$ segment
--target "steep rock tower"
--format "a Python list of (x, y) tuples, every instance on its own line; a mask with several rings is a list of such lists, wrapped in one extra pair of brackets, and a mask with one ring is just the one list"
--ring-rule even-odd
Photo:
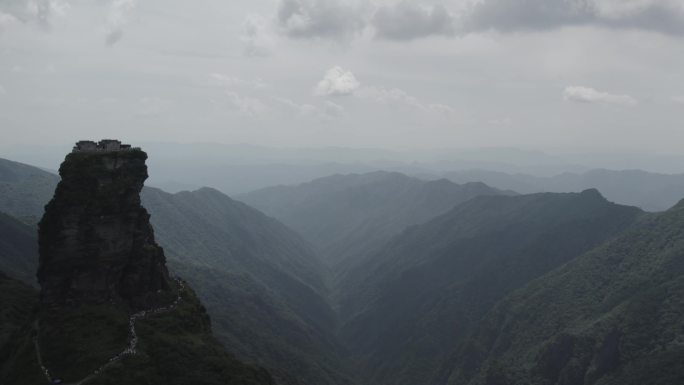
[(140, 193), (147, 178), (146, 153), (114, 140), (104, 140), (99, 143), (80, 141), (60, 166), (61, 181), (56, 189), (54, 197), (46, 207), (45, 213), (39, 225), (39, 242), (40, 260), (38, 279), (41, 286), (41, 300), (45, 305), (80, 303), (92, 304), (122, 300), (131, 301), (144, 298), (146, 294), (169, 289), (169, 277), (162, 248), (156, 244), (148, 212), (141, 206)]

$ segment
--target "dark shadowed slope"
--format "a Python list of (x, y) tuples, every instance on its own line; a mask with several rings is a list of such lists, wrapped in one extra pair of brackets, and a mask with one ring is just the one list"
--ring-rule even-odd
[[(275, 368), (275, 376), (295, 384), (301, 379), (320, 384), (347, 384), (339, 355), (341, 350), (331, 335), (335, 325), (335, 317), (326, 300), (326, 272), (305, 242), (280, 223), (211, 189), (173, 195), (158, 190), (145, 188), (141, 197), (151, 214), (158, 242), (164, 246), (172, 270), (191, 281), (208, 309), (213, 321), (215, 333), (230, 350), (244, 358)], [(8, 183), (12, 188), (25, 194), (28, 212), (41, 213), (51, 197), (59, 178), (34, 167), (7, 161), (8, 174), (18, 176)], [(45, 179), (49, 182), (51, 190), (46, 197), (26, 193), (41, 186)], [(21, 268), (25, 275), (34, 280), (37, 261), (35, 257), (30, 268)], [(17, 266), (16, 259), (7, 259), (7, 266)], [(34, 178), (30, 176), (48, 174), (46, 178)]]
[(473, 181), (483, 182), (496, 188), (509, 189), (525, 194), (543, 192), (577, 192), (592, 188), (600, 190), (609, 200), (622, 204), (637, 206), (649, 211), (663, 211), (669, 208), (679, 201), (684, 194), (684, 174), (660, 174), (637, 170), (614, 171), (610, 170), (597, 169), (580, 174), (574, 173), (566, 173), (551, 177), (540, 177), (523, 174), (511, 174), (482, 170), (473, 170), (452, 172), (445, 174), (447, 178), (457, 183), (465, 183)]
[(139, 149), (125, 150), (101, 148), (97, 151), (75, 151), (69, 154), (60, 168), (61, 180), (39, 224), (38, 238), (39, 254), (38, 278), (41, 288), (37, 309), (3, 344), (0, 383), (10, 385), (53, 383), (78, 384), (138, 384), (142, 383), (195, 384), (273, 385), (272, 378), (266, 371), (237, 361), (213, 337), (208, 315), (190, 287), (183, 280), (169, 278), (163, 251), (156, 243), (147, 211), (141, 206), (139, 194), (147, 177), (146, 154)]
[(28, 326), (38, 303), (38, 293), (36, 289), (24, 283), (9, 277), (0, 271), (0, 380), (3, 376), (3, 371), (12, 354), (11, 346), (8, 346), (8, 342), (16, 338), (15, 334), (20, 333)]
[(42, 170), (35, 167), (3, 159), (0, 159), (0, 212), (4, 212), (29, 224), (36, 224), (43, 214), (43, 206), (51, 199), (59, 179), (57, 175)]
[(639, 209), (609, 203), (595, 189), (578, 194), (543, 194), (513, 197), (497, 196), (476, 198), (423, 225), (409, 229), (389, 243), (384, 249), (347, 275), (340, 286), (341, 313), (346, 322), (342, 330), (342, 336), (364, 369), (369, 382), (376, 384), (414, 384), (427, 382), (439, 365), (496, 302), (511, 291), (582, 254), (622, 231), (643, 214)]
[(684, 383), (684, 212), (684, 201), (667, 212), (649, 217), (618, 238), (574, 260), (566, 266), (539, 279), (509, 296), (491, 311), (463, 349), (457, 352), (443, 368), (435, 383), (507, 385), (519, 384), (652, 385)]
[(28, 284), (36, 285), (36, 271), (38, 260), (38, 256), (37, 233), (35, 228), (25, 224), (14, 218), (1, 212), (0, 215), (0, 270), (6, 273), (13, 278), (19, 279)]
[(480, 183), (457, 185), (446, 180), (427, 182), (398, 173), (375, 172), (368, 174), (337, 175), (319, 179), (297, 186), (285, 186), (269, 188), (239, 196), (239, 199), (280, 220), (312, 242), (331, 265), (349, 264), (381, 246), (408, 226), (422, 223), (449, 210), (459, 204), (480, 195), (499, 195), (503, 193)]
[(332, 334), (336, 327), (336, 316), (327, 301), (326, 271), (308, 245), (296, 234), (277, 221), (242, 203), (233, 200), (216, 190), (205, 188), (194, 192), (184, 192), (172, 195), (156, 189), (146, 189), (143, 194), (143, 203), (151, 213), (157, 237), (167, 251), (172, 268), (188, 279), (196, 288), (214, 320), (216, 332), (228, 349), (242, 357), (257, 361), (272, 370), (282, 381), (296, 376), (306, 383), (331, 384), (348, 383), (341, 362), (342, 350)]

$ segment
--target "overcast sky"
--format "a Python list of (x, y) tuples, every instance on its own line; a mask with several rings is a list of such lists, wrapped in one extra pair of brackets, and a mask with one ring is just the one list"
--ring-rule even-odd
[(684, 140), (684, 0), (669, 0), (229, 0), (0, 0), (0, 131), (3, 145), (64, 143), (83, 138), (117, 137), (129, 141), (219, 142), (289, 146), (420, 147), (580, 147), (678, 152)]

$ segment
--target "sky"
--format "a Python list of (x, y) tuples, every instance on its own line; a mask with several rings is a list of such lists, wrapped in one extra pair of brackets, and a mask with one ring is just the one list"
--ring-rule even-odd
[(634, 149), (656, 153), (679, 153), (684, 135), (684, 0), (194, 0), (0, 0), (0, 131), (2, 146), (71, 143), (79, 139), (120, 138), (128, 142), (151, 141), (222, 143), (249, 143), (269, 146), (414, 148), (479, 147)]

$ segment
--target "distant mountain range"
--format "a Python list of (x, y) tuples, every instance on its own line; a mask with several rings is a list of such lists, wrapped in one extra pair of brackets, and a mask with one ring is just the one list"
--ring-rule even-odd
[(425, 181), (398, 173), (376, 172), (365, 174), (336, 175), (295, 186), (282, 186), (269, 188), (238, 196), (237, 198), (278, 219), (299, 233), (316, 247), (331, 266), (350, 265), (383, 245), (393, 236), (410, 226), (422, 223), (453, 208), (457, 205), (478, 196), (512, 194), (491, 188), (481, 183), (455, 184), (446, 180)]
[(541, 192), (578, 192), (595, 187), (610, 200), (622, 204), (637, 206), (648, 211), (664, 211), (676, 204), (684, 195), (684, 174), (658, 174), (637, 170), (615, 171), (598, 169), (582, 173), (565, 173), (551, 177), (540, 177), (527, 174), (512, 174), (483, 170), (458, 171), (446, 173), (444, 177), (457, 183), (482, 182), (497, 188), (513, 190), (522, 194), (527, 194)]
[[(217, 338), (240, 359), (268, 368), (278, 384), (289, 385), (631, 385), (684, 383), (684, 368), (681, 363), (684, 343), (684, 288), (684, 202), (658, 215), (640, 210), (661, 210), (679, 194), (679, 176), (601, 170), (544, 178), (477, 171), (449, 173), (450, 180), (425, 180), (390, 172), (330, 176), (299, 185), (271, 187), (236, 197), (244, 204), (210, 188), (172, 194), (146, 187), (141, 197), (172, 269), (190, 283), (209, 312)], [(33, 288), (14, 279), (32, 282), (35, 270), (35, 217), (43, 212), (40, 194), (21, 193), (57, 182), (56, 176), (28, 166), (6, 162), (4, 186), (10, 199), (0, 196), (0, 251), (0, 269), (12, 278), (0, 275), (3, 299), (12, 305), (1, 310), (0, 360), (17, 346), (7, 345), (8, 335), (19, 331), (32, 309)], [(167, 319), (145, 331), (179, 327), (178, 320)], [(147, 334), (159, 342), (171, 337)], [(200, 328), (203, 320), (187, 321)], [(0, 364), (0, 377), (8, 370)], [(21, 197), (21, 211), (14, 203)]]

